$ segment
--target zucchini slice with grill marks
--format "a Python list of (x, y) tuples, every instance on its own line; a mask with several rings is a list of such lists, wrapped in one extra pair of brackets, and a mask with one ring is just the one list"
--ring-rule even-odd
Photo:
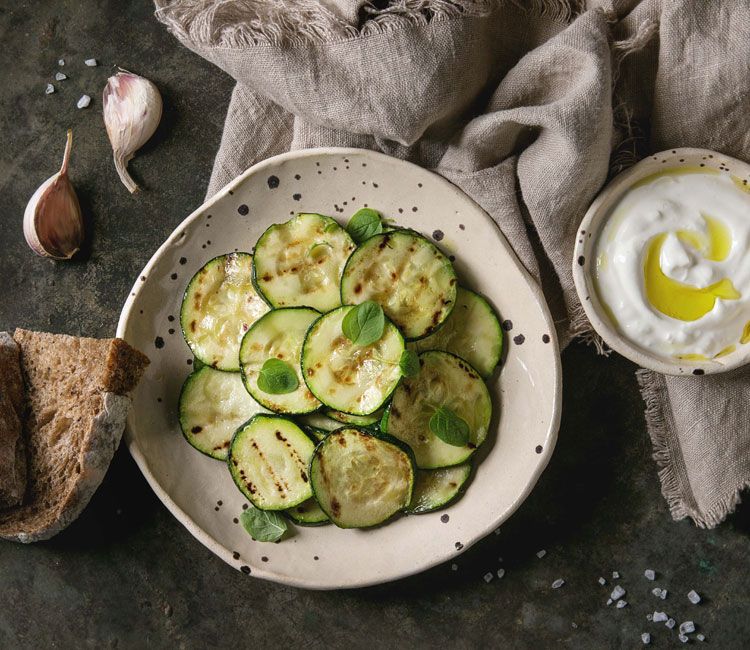
[(237, 428), (251, 417), (264, 410), (246, 391), (239, 374), (216, 370), (208, 366), (204, 366), (188, 376), (183, 385), (180, 395), (178, 408), (180, 425), (184, 436), (191, 445), (203, 453), (219, 460), (225, 460), (233, 436)]
[(253, 276), (256, 287), (272, 307), (307, 306), (324, 313), (341, 305), (339, 288), (342, 272), (347, 260), (355, 248), (355, 244), (347, 232), (332, 218), (318, 214), (301, 213), (284, 223), (272, 225), (261, 236), (256, 244), (254, 253)]
[(277, 415), (259, 413), (238, 429), (231, 442), (227, 462), (233, 479), (240, 490), (257, 508), (264, 510), (284, 510), (300, 504), (313, 496), (308, 472), (310, 460), (316, 446), (305, 433), (292, 421)]
[(196, 358), (206, 365), (222, 370), (239, 371), (239, 349), (242, 338), (249, 327), (270, 309), (257, 293), (252, 283), (252, 255), (245, 253), (229, 253), (210, 260), (191, 278), (184, 295), (181, 308), (180, 319), (183, 336)]
[(450, 352), (465, 360), (485, 378), (491, 375), (501, 357), (503, 340), (502, 330), (497, 315), (484, 297), (465, 288), (458, 287), (455, 307), (441, 328), (432, 334), (409, 345), (417, 352), (428, 350), (440, 350)]
[(326, 415), (342, 424), (347, 424), (357, 426), (370, 427), (379, 423), (383, 414), (383, 409), (379, 409), (370, 415), (361, 416), (351, 415), (330, 409), (325, 410)]
[(354, 306), (343, 306), (320, 317), (309, 329), (302, 350), (302, 372), (307, 385), (320, 402), (332, 409), (353, 415), (370, 415), (384, 404), (398, 383), (401, 376), (399, 362), (404, 349), (404, 340), (395, 326), (386, 319), (383, 334), (379, 340), (369, 345), (363, 346), (355, 344), (343, 334), (342, 325), (344, 318)]
[(329, 417), (320, 411), (315, 412), (295, 417), (295, 419), (300, 425), (309, 430), (318, 431), (322, 431), (327, 434), (341, 427), (342, 423)]
[[(387, 432), (408, 445), (413, 450), (419, 469), (430, 469), (456, 465), (465, 461), (486, 438), (492, 412), (491, 399), (485, 383), (479, 375), (468, 363), (452, 354), (440, 351), (427, 351), (419, 355), (421, 371), (414, 377), (405, 379), (396, 390), (390, 405), (387, 423)], [(433, 434), (428, 423), (439, 406), (445, 406), (467, 423), (470, 431), (469, 442), (464, 446), (450, 445)]]
[(360, 528), (378, 525), (408, 506), (411, 499), (414, 480), (414, 470), (411, 456), (396, 444), (356, 428), (343, 428), (330, 434), (316, 449), (310, 467), (311, 478), (315, 496), (322, 509), (336, 525), (342, 528)]
[(316, 499), (313, 497), (296, 506), (285, 511), (285, 514), (293, 521), (298, 524), (308, 526), (314, 526), (329, 523), (330, 519), (321, 508)]
[[(242, 341), (239, 355), (242, 377), (248, 392), (262, 405), (274, 412), (291, 414), (312, 412), (322, 405), (310, 391), (303, 379), (300, 362), (302, 344), (309, 326), (321, 315), (315, 310), (303, 307), (273, 310), (262, 317), (247, 331)], [(278, 359), (285, 362), (296, 374), (299, 384), (295, 390), (289, 393), (275, 394), (265, 392), (258, 386), (258, 379), (264, 363), (271, 358)]]
[(457, 466), (431, 470), (417, 470), (412, 498), (406, 512), (412, 514), (420, 514), (432, 511), (445, 506), (457, 498), (471, 473), (471, 463), (465, 463)]
[(457, 284), (456, 274), (450, 261), (439, 249), (426, 239), (413, 231), (399, 230), (373, 236), (361, 244), (348, 260), (341, 281), (341, 296), (343, 304), (358, 304), (369, 299), (379, 303), (388, 317), (397, 326), (408, 340), (419, 339), (437, 330), (449, 315), (455, 303)]

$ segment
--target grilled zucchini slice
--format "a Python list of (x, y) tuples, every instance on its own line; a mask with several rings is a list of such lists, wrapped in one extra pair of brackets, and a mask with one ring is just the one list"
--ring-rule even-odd
[(336, 525), (342, 528), (360, 528), (374, 526), (384, 522), (407, 506), (411, 499), (414, 480), (414, 469), (410, 455), (395, 443), (375, 437), (363, 430), (355, 428), (343, 428), (332, 433), (317, 447), (311, 463), (310, 473), (315, 496), (322, 509)]
[[(307, 331), (312, 323), (321, 315), (311, 308), (298, 307), (273, 310), (262, 317), (248, 330), (242, 341), (239, 355), (242, 377), (248, 392), (262, 405), (274, 412), (290, 414), (313, 412), (322, 405), (310, 391), (303, 379), (300, 362), (301, 347)], [(273, 394), (265, 392), (258, 386), (258, 378), (264, 364), (270, 357), (286, 362), (296, 373), (300, 385), (291, 393)]]
[(178, 408), (180, 425), (183, 434), (190, 444), (203, 453), (219, 460), (225, 461), (232, 437), (239, 426), (255, 414), (265, 410), (245, 391), (240, 374), (216, 370), (208, 366), (204, 366), (188, 376), (183, 385), (180, 395)]
[(341, 305), (339, 290), (341, 276), (347, 260), (355, 248), (355, 244), (347, 232), (332, 218), (318, 214), (301, 213), (284, 223), (272, 225), (259, 238), (254, 250), (253, 277), (257, 288), (272, 307), (308, 306), (323, 313)]
[(302, 372), (307, 385), (318, 400), (331, 409), (353, 415), (370, 415), (384, 404), (398, 383), (401, 376), (399, 362), (404, 349), (404, 340), (395, 326), (386, 319), (383, 335), (374, 343), (364, 346), (355, 344), (343, 334), (342, 325), (344, 318), (354, 306), (343, 306), (320, 317), (309, 329), (302, 350)]
[[(456, 465), (464, 462), (486, 438), (492, 413), (492, 406), (489, 393), (483, 380), (468, 363), (452, 354), (440, 351), (428, 351), (420, 354), (420, 372), (414, 377), (405, 379), (396, 390), (390, 405), (387, 423), (387, 433), (412, 447), (419, 469), (431, 469)], [(448, 444), (433, 434), (429, 426), (430, 419), (439, 405), (447, 407), (468, 424), (470, 433), (468, 445), (458, 447)]]
[(257, 293), (252, 282), (252, 255), (245, 253), (229, 253), (210, 260), (193, 277), (186, 288), (181, 307), (180, 319), (183, 336), (196, 358), (204, 364), (222, 370), (239, 371), (239, 349), (242, 338), (249, 327), (270, 309)]
[(370, 415), (362, 416), (357, 416), (330, 409), (325, 410), (327, 416), (342, 424), (347, 424), (356, 426), (371, 427), (371, 426), (379, 423), (383, 414), (383, 409), (379, 409)]
[(457, 288), (457, 278), (450, 260), (429, 241), (413, 231), (399, 230), (373, 236), (361, 244), (348, 260), (341, 280), (341, 297), (343, 304), (358, 304), (369, 299), (379, 303), (388, 317), (403, 333), (408, 340), (419, 339), (437, 330), (449, 315), (454, 306)]
[(431, 470), (417, 470), (412, 498), (406, 512), (412, 514), (420, 514), (432, 511), (443, 507), (455, 500), (461, 492), (471, 473), (471, 463), (465, 463), (457, 466)]
[(495, 312), (485, 298), (478, 294), (462, 287), (458, 287), (455, 307), (441, 328), (432, 334), (409, 345), (417, 352), (428, 350), (440, 350), (449, 352), (465, 360), (485, 378), (489, 377), (498, 363), (502, 354), (503, 335), (499, 320)]
[(316, 446), (305, 433), (291, 420), (273, 414), (258, 414), (238, 429), (231, 443), (227, 460), (232, 477), (240, 491), (258, 508), (264, 510), (284, 510), (298, 505), (312, 497), (312, 489), (308, 473), (310, 460)]
[(330, 519), (321, 508), (316, 499), (313, 497), (301, 504), (285, 511), (285, 514), (293, 521), (298, 524), (308, 526), (314, 526), (329, 523)]
[(329, 417), (321, 412), (320, 411), (296, 417), (294, 418), (302, 427), (312, 431), (321, 431), (327, 433), (342, 427), (342, 423)]

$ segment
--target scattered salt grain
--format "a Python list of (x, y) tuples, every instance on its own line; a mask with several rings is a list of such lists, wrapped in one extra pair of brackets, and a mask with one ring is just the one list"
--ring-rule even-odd
[(558, 578), (551, 584), (551, 588), (554, 589), (558, 589), (564, 585), (565, 583), (564, 579), (560, 578)]
[(696, 639), (701, 642), (705, 641), (705, 636), (702, 634), (700, 633), (696, 635)]
[(653, 619), (653, 614), (649, 613), (646, 616), (646, 617), (648, 621), (652, 621)]
[(613, 571), (612, 575), (612, 579), (614, 579), (615, 580), (620, 578), (620, 575), (618, 571)]
[(626, 590), (619, 585), (616, 585), (612, 592), (610, 596), (612, 600), (617, 600), (624, 596), (626, 592)]
[(673, 629), (675, 627), (676, 623), (676, 622), (673, 618), (669, 618), (665, 624), (665, 626), (669, 628), (669, 629)]
[(577, 629), (578, 627), (577, 623), (573, 622), (571, 622), (571, 626), (573, 629)]
[(45, 90), (45, 94), (51, 94), (55, 92), (55, 88), (52, 83), (48, 83)]
[(493, 575), (490, 571), (483, 576), (484, 581), (487, 583), (491, 582), (494, 576)]
[(661, 590), (660, 598), (663, 600), (665, 600), (666, 599), (668, 594), (668, 590), (664, 589)]
[(542, 549), (536, 553), (536, 555), (539, 559), (543, 558), (546, 554), (546, 550)]
[(614, 601), (610, 598), (609, 598), (606, 603), (607, 606), (610, 606), (613, 602)]
[(501, 556), (498, 557), (498, 562), (501, 563), (503, 562), (503, 557)]
[(87, 95), (83, 94), (77, 103), (77, 108), (82, 109), (86, 108), (90, 105), (91, 101), (91, 97)]
[(58, 65), (60, 66), (64, 66), (65, 64), (65, 60), (63, 59), (59, 59), (58, 61)]
[(644, 645), (646, 645), (650, 644), (651, 638), (651, 637), (650, 633), (646, 632), (645, 632), (641, 634), (641, 639)]
[(651, 581), (655, 580), (655, 571), (651, 569), (648, 569), (644, 571), (644, 575), (647, 579)]
[(500, 528), (498, 528), (494, 530), (494, 534), (496, 535), (500, 535), (501, 531)]
[(606, 580), (602, 577), (601, 576), (598, 580), (598, 583), (603, 586), (606, 585)]
[(63, 73), (58, 71), (58, 72), (55, 73), (55, 80), (60, 81), (66, 80), (67, 78), (67, 76)]
[(457, 571), (458, 569), (458, 565), (454, 563), (451, 565), (451, 569), (454, 571)]
[(668, 617), (666, 613), (662, 612), (654, 611), (653, 616), (653, 622), (664, 622), (668, 621)]
[(679, 634), (678, 636), (679, 640), (683, 643), (687, 643), (689, 640), (689, 638), (687, 636), (683, 634)]
[(623, 608), (627, 606), (627, 601), (621, 599), (617, 601), (616, 606), (618, 608)]
[(497, 570), (497, 577), (500, 579), (504, 577), (505, 573), (505, 569), (501, 568)]
[(86, 59), (84, 62), (86, 66), (91, 67), (96, 67), (98, 64), (96, 59), (92, 58), (90, 59)]
[(688, 600), (693, 604), (698, 605), (701, 601), (701, 597), (695, 590), (691, 590), (687, 595)]
[(679, 630), (681, 634), (690, 634), (695, 632), (695, 626), (693, 621), (685, 621), (679, 625)]
[(652, 594), (657, 597), (661, 597), (662, 590), (658, 587), (656, 587), (652, 589)]

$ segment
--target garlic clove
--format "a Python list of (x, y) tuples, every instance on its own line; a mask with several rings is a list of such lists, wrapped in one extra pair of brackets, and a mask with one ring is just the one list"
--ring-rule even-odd
[(61, 170), (45, 181), (34, 193), (28, 203), (24, 215), (23, 227), (25, 239), (34, 252), (41, 256), (62, 260), (69, 259), (79, 250), (84, 238), (83, 220), (77, 196), (68, 176), (68, 167), (72, 145), (72, 130), (67, 131), (67, 141)]
[(152, 82), (138, 75), (126, 71), (122, 71), (109, 78), (103, 93), (103, 113), (105, 125), (112, 147), (115, 166), (122, 182), (132, 194), (139, 189), (127, 171), (127, 165), (134, 155), (153, 135), (160, 121), (162, 110), (162, 100), (158, 90)]

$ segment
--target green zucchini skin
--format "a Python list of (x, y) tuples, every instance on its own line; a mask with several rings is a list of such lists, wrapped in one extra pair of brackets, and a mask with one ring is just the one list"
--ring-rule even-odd
[(342, 272), (347, 260), (356, 247), (348, 233), (332, 217), (311, 213), (301, 213), (286, 222), (270, 226), (261, 236), (255, 246), (252, 276), (254, 285), (270, 306), (277, 308), (299, 306), (307, 306), (322, 312), (327, 312), (341, 305), (339, 287)]
[(412, 498), (406, 512), (412, 514), (422, 514), (442, 508), (452, 503), (461, 495), (470, 476), (472, 467), (470, 463), (465, 463), (460, 465), (432, 470), (417, 470)]
[[(452, 354), (441, 351), (427, 351), (420, 354), (420, 371), (415, 377), (405, 378), (394, 394), (387, 415), (387, 433), (408, 445), (413, 450), (419, 469), (434, 469), (460, 464), (466, 461), (484, 441), (488, 432), (492, 411), (491, 399), (484, 381), (468, 363)], [(470, 436), (468, 445), (460, 447), (447, 444), (432, 433), (429, 427), (429, 421), (437, 406), (446, 406), (469, 424)]]
[(192, 277), (184, 293), (180, 314), (180, 321), (183, 337), (196, 358), (204, 364), (220, 370), (239, 371), (239, 347), (246, 330), (259, 318), (268, 311), (268, 307), (255, 290), (252, 283), (252, 254), (238, 252), (221, 255), (210, 260)]
[[(302, 374), (300, 359), (302, 345), (309, 327), (320, 315), (317, 311), (306, 307), (293, 307), (272, 310), (264, 315), (250, 327), (243, 338), (239, 353), (240, 369), (245, 387), (257, 402), (273, 412), (284, 414), (301, 414), (310, 413), (318, 409), (321, 404), (310, 391), (304, 381)], [(260, 390), (257, 381), (262, 367), (266, 360), (271, 357), (280, 359), (288, 363), (296, 373), (299, 383), (298, 388), (294, 392), (283, 394), (271, 394)]]
[(346, 424), (361, 427), (369, 428), (379, 424), (384, 410), (379, 409), (370, 415), (362, 416), (356, 416), (331, 409), (326, 409), (326, 415), (342, 424)]
[(315, 412), (298, 416), (295, 416), (295, 420), (304, 428), (323, 431), (327, 434), (343, 426), (340, 422), (329, 417), (319, 410)]
[(418, 340), (438, 330), (449, 315), (455, 303), (457, 288), (457, 278), (450, 260), (433, 244), (420, 234), (409, 230), (395, 230), (376, 235), (362, 242), (348, 260), (341, 279), (341, 302), (346, 305), (358, 304), (368, 300), (373, 300), (381, 305), (386, 315), (401, 331), (407, 340)]
[(314, 497), (313, 497), (299, 505), (284, 511), (284, 514), (291, 519), (294, 523), (305, 526), (318, 526), (330, 523), (330, 519), (322, 509)]
[(477, 293), (459, 286), (455, 306), (441, 328), (432, 334), (408, 346), (415, 351), (438, 350), (449, 352), (465, 360), (486, 379), (491, 375), (501, 358), (503, 346), (503, 332), (496, 312), (485, 298)]
[(239, 427), (232, 440), (227, 457), (227, 464), (237, 487), (254, 506), (262, 510), (286, 510), (298, 505), (312, 497), (312, 489), (309, 474), (309, 463), (315, 448), (313, 441), (290, 419), (274, 414), (258, 414)]
[(200, 452), (213, 458), (225, 461), (232, 438), (237, 428), (255, 414), (265, 411), (245, 390), (240, 377), (237, 373), (216, 370), (208, 366), (202, 366), (187, 377), (182, 387), (178, 403), (178, 414), (181, 430), (187, 441)]
[(367, 416), (378, 410), (388, 399), (398, 384), (401, 377), (399, 362), (404, 349), (404, 340), (397, 328), (387, 318), (382, 338), (369, 346), (360, 346), (353, 343), (343, 334), (342, 323), (347, 313), (355, 307), (346, 305), (325, 314), (313, 323), (308, 331), (302, 350), (302, 372), (307, 385), (318, 400), (330, 409), (354, 416)]
[(381, 524), (407, 507), (411, 499), (414, 482), (414, 467), (412, 457), (399, 445), (358, 428), (345, 427), (329, 434), (316, 448), (309, 468), (314, 494), (321, 508), (335, 525), (341, 528), (366, 528)]

